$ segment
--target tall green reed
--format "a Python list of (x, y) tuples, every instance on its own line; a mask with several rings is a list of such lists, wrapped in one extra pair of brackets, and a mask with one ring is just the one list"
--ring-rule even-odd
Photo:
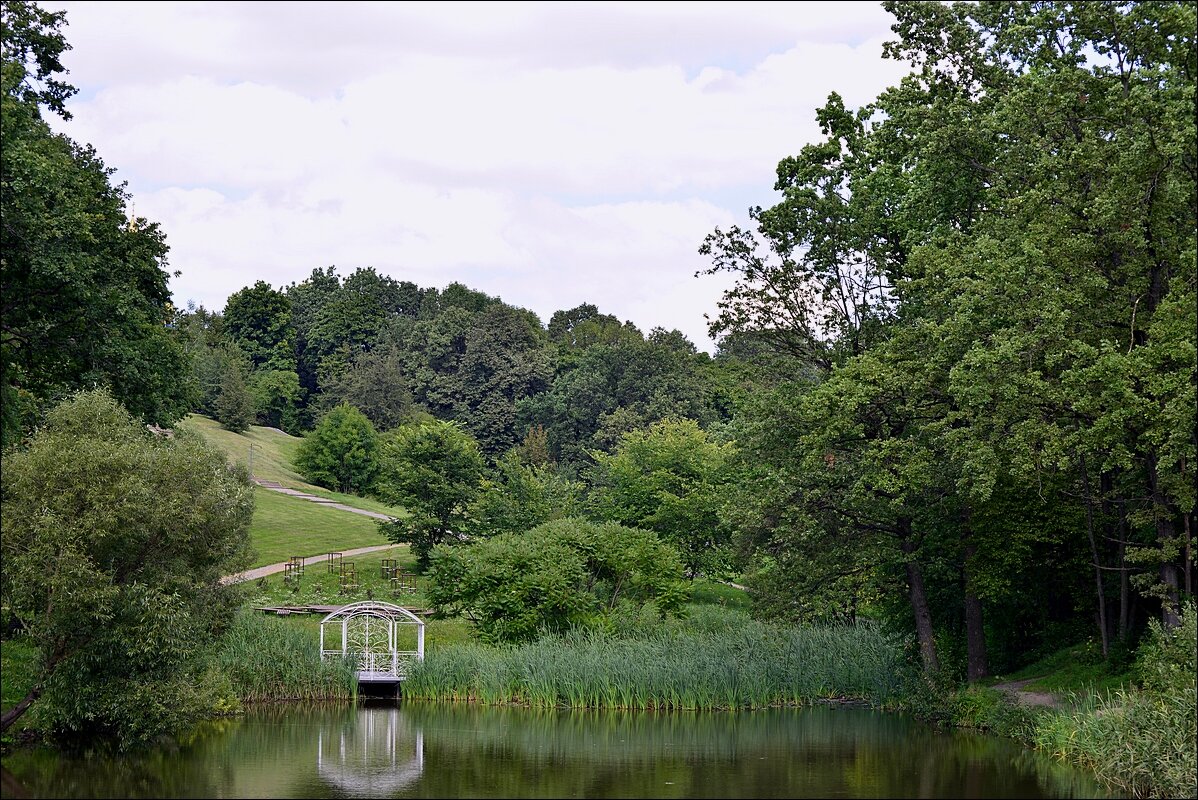
[(345, 662), (321, 662), (318, 640), (313, 632), (255, 612), (244, 610), (238, 614), (223, 641), (223, 646), (216, 659), (216, 665), (229, 679), (241, 702), (262, 702), (282, 700), (341, 700), (353, 698), (358, 690), (353, 667)]
[(469, 700), (487, 704), (516, 703), (544, 707), (702, 710), (706, 709), (759, 708), (779, 703), (798, 703), (833, 697), (858, 698), (885, 705), (898, 701), (905, 669), (900, 646), (872, 625), (793, 628), (752, 621), (743, 614), (726, 612), (678, 623), (664, 623), (651, 632), (623, 638), (598, 632), (574, 631), (515, 646), (493, 646), (471, 643), (430, 650), (424, 662), (416, 667), (403, 687), (406, 697), (437, 700)]

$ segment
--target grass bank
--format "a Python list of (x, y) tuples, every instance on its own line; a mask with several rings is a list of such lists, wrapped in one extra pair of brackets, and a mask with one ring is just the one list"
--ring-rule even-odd
[(250, 451), (253, 444), (253, 475), (259, 479), (277, 482), (284, 486), (331, 499), (349, 506), (394, 516), (405, 516), (407, 512), (403, 509), (385, 504), (371, 498), (331, 491), (307, 482), (293, 466), (294, 455), (303, 439), (271, 428), (252, 426), (244, 433), (234, 433), (223, 428), (217, 421), (201, 415), (191, 414), (177, 425), (199, 432), (206, 440), (224, 453), (230, 462), (249, 466)]
[[(339, 572), (329, 572), (326, 562), (307, 565), (304, 575), (289, 583), (282, 572), (246, 584), (249, 605), (344, 604), (361, 600), (373, 599), (423, 609), (428, 603), (425, 593), (426, 580), (422, 575), (414, 578), (416, 592), (393, 594), (390, 580), (383, 577), (381, 566), (384, 558), (395, 559), (410, 577), (416, 562), (407, 545), (400, 545), (392, 549), (342, 558), (344, 563), (353, 563), (359, 587), (342, 595)], [(342, 551), (350, 548), (347, 544), (343, 547), (330, 546), (314, 552)], [(389, 543), (379, 536), (377, 540), (354, 546)]]
[[(1021, 705), (992, 687), (978, 686), (957, 690), (928, 683), (920, 685), (906, 701), (906, 706), (920, 716), (958, 727), (972, 727), (1015, 738), (1052, 756), (1090, 770), (1113, 791), (1132, 797), (1195, 797), (1198, 790), (1198, 688), (1196, 614), (1192, 605), (1183, 612), (1181, 627), (1167, 633), (1154, 625), (1138, 652), (1134, 668), (1125, 676), (1093, 668), (1057, 654), (1046, 661), (1059, 664), (1059, 669), (1043, 675), (1028, 688), (1059, 687), (1067, 689), (1060, 708)], [(1029, 672), (1044, 669), (1043, 663)]]
[(516, 703), (539, 707), (693, 710), (759, 708), (785, 703), (803, 703), (828, 698), (856, 698), (884, 707), (899, 702), (905, 673), (901, 648), (873, 625), (791, 628), (752, 621), (741, 610), (692, 605), (690, 619), (666, 623), (628, 637), (578, 632), (514, 646), (489, 646), (470, 642), (431, 650), (405, 683), (404, 692), (408, 698), (435, 700), (467, 700), (488, 704)]

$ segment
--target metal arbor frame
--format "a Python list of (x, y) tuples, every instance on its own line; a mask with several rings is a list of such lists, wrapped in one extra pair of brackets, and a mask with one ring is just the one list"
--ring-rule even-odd
[[(408, 610), (393, 604), (375, 601), (364, 601), (347, 605), (327, 615), (320, 623), (321, 660), (351, 658), (355, 663), (359, 681), (389, 681), (402, 680), (406, 675), (408, 664), (413, 661), (422, 661), (424, 657), (425, 622)], [(417, 625), (417, 651), (398, 651), (397, 646), (398, 625)], [(331, 624), (340, 626), (340, 649), (326, 648), (326, 626)]]

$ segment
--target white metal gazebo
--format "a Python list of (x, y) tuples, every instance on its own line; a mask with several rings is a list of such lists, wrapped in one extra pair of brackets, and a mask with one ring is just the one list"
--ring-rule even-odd
[[(410, 664), (424, 659), (425, 623), (409, 610), (393, 604), (373, 601), (364, 601), (347, 605), (328, 614), (320, 623), (320, 639), (321, 657), (325, 660), (350, 658), (355, 664), (359, 683), (393, 683), (401, 681), (406, 677)], [(416, 651), (402, 651), (398, 649), (399, 627), (403, 625), (416, 625)], [(326, 635), (326, 626), (337, 625), (340, 630), (340, 647), (335, 649), (330, 646), (336, 637)]]

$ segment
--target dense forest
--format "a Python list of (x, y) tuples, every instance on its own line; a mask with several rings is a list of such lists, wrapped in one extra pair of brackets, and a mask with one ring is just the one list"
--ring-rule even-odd
[[(747, 226), (715, 231), (697, 247), (736, 282), (711, 318), (719, 350), (710, 357), (677, 331), (643, 330), (585, 303), (548, 319), (458, 283), (426, 288), (367, 266), (295, 265), (309, 277), (279, 288), (260, 281), (233, 293), (222, 310), (171, 305), (165, 235), (153, 222), (128, 218), (129, 197), (92, 149), (50, 131), (43, 114), (62, 114), (73, 89), (61, 81), (61, 17), (22, 3), (4, 4), (2, 340), (4, 445), (17, 447), (47, 408), (79, 388), (102, 385), (143, 421), (169, 426), (191, 411), (213, 416), (234, 431), (255, 423), (314, 438), (326, 421), (355, 443), (378, 436), (378, 463), (367, 457), (358, 476), (326, 471), (326, 485), (404, 500), (395, 460), (412, 428), (447, 423), (476, 443), (479, 459), (456, 511), (437, 529), (484, 538), (576, 513), (655, 530), (677, 545), (688, 574), (736, 575), (750, 587), (757, 615), (787, 621), (881, 619), (908, 633), (925, 668), (973, 680), (1019, 666), (1066, 643), (1094, 637), (1109, 660), (1129, 659), (1149, 619), (1176, 626), (1182, 603), (1193, 596), (1195, 511), (1196, 216), (1195, 5), (1170, 3), (885, 3), (896, 19), (888, 56), (910, 63), (911, 74), (860, 109), (834, 95), (815, 113), (825, 138), (779, 156), (776, 205), (751, 209)], [(308, 472), (320, 477), (320, 454), (311, 453)]]

